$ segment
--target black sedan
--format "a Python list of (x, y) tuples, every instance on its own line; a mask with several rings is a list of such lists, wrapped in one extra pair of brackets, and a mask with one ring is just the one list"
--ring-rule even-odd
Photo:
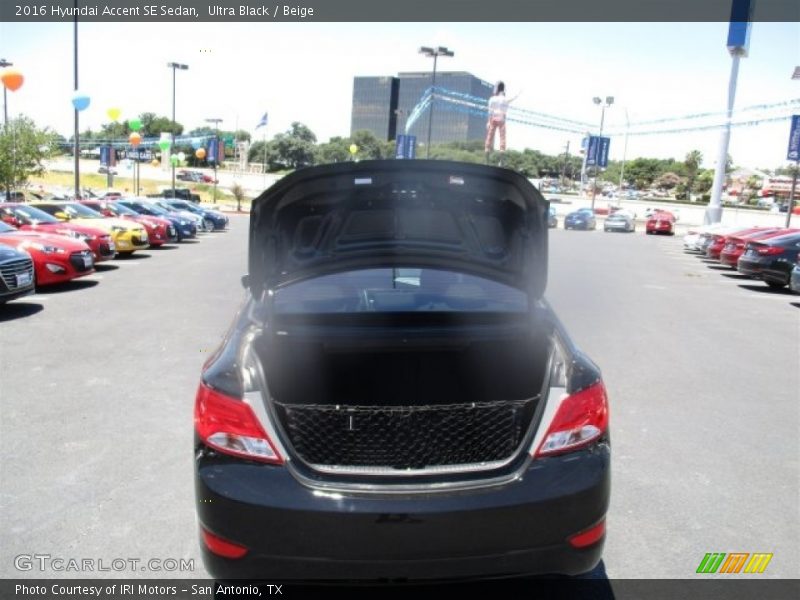
[(199, 533), (205, 566), (214, 579), (303, 580), (442, 580), (487, 578), (524, 574), (579, 574), (593, 570), (601, 558), (610, 492), (609, 402), (599, 369), (576, 348), (544, 296), (547, 280), (548, 204), (526, 178), (513, 170), (457, 162), (388, 160), (338, 163), (298, 170), (280, 180), (252, 203), (245, 301), (220, 348), (204, 366), (195, 401), (193, 460)]
[(564, 229), (573, 229), (592, 230), (596, 229), (596, 219), (593, 210), (590, 208), (581, 208), (566, 215), (564, 222)]
[(28, 253), (7, 245), (0, 244), (0, 305), (14, 299), (31, 294), (35, 292), (34, 267), (32, 258)]
[(780, 289), (789, 284), (792, 270), (800, 250), (800, 233), (792, 233), (783, 236), (750, 242), (745, 247), (745, 251), (740, 257), (737, 264), (737, 270), (743, 274), (763, 279), (770, 288)]

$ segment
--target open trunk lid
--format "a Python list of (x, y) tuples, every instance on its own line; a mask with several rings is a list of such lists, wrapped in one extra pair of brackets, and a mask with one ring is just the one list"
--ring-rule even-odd
[(340, 163), (298, 170), (282, 179), (252, 202), (249, 247), (249, 285), (254, 296), (291, 282), (345, 270), (395, 266), (439, 268), (483, 276), (526, 291), (532, 299), (541, 298), (547, 285), (547, 202), (526, 178), (514, 171), (490, 166), (446, 161), (384, 160)]

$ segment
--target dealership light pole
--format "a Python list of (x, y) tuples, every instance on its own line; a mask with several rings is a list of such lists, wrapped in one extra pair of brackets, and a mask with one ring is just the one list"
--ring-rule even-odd
[[(173, 127), (172, 134), (172, 144), (171, 153), (175, 153), (175, 140), (176, 118), (176, 70), (188, 70), (188, 65), (172, 62), (171, 62), (166, 65), (173, 70), (172, 103), (172, 123)], [(172, 189), (172, 197), (176, 197), (175, 186), (175, 173), (176, 165), (170, 156)]]
[(624, 178), (624, 172), (626, 160), (628, 137), (630, 122), (627, 108), (623, 109), (625, 113), (626, 127), (624, 140), (623, 155), (620, 176), (618, 193), (617, 198), (617, 205), (620, 206), (621, 200), (621, 193), (623, 188)]
[(433, 57), (434, 60), (433, 65), (431, 91), (430, 107), (429, 112), (429, 122), (427, 135), (426, 158), (430, 158), (430, 152), (432, 125), (434, 106), (436, 78), (437, 62), (439, 56), (453, 57), (455, 53), (442, 45), (434, 49), (430, 47), (420, 47), (419, 52), (427, 57)]
[[(7, 132), (8, 126), (7, 96), (7, 89), (5, 85), (3, 85), (3, 95), (4, 117), (4, 132)], [(5, 182), (6, 192), (6, 201), (11, 202), (11, 182), (7, 181)], [(6, 68), (14, 65), (12, 63), (3, 58), (4, 59), (0, 59), (0, 68)]]
[(214, 204), (216, 204), (217, 196), (217, 168), (220, 160), (219, 141), (219, 124), (224, 120), (220, 118), (206, 118), (205, 121), (209, 123), (213, 123), (215, 127), (214, 148), (214, 172), (213, 195)]
[(599, 155), (598, 157), (602, 137), (604, 122), (604, 117), (605, 109), (609, 107), (614, 103), (614, 96), (607, 96), (604, 103), (600, 97), (594, 97), (593, 100), (594, 104), (601, 105), (601, 116), (599, 132), (599, 140), (595, 147), (595, 154), (594, 159), (595, 163), (594, 168), (594, 174), (592, 186), (591, 207), (594, 211), (595, 203), (597, 174), (599, 169), (598, 163)]
[(750, 21), (755, 0), (732, 0), (732, 6), (727, 43), (727, 48), (732, 59), (727, 95), (726, 118), (725, 125), (720, 135), (717, 161), (710, 199), (704, 218), (705, 224), (713, 224), (721, 221), (722, 213), (722, 191), (726, 178), (726, 171), (731, 128), (731, 122), (735, 99), (740, 58), (748, 55), (750, 27)]

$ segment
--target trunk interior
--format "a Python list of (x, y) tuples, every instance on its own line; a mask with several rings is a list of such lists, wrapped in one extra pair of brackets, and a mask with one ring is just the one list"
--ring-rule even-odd
[(266, 335), (257, 341), (256, 348), (263, 365), (273, 409), (278, 418), (282, 434), (302, 459), (313, 465), (341, 465), (412, 469), (435, 466), (503, 461), (514, 455), (529, 429), (539, 401), (549, 357), (551, 335), (543, 328), (520, 324), (512, 327), (447, 327), (415, 335), (413, 329), (353, 328), (349, 333), (341, 328), (283, 326), (279, 335)]

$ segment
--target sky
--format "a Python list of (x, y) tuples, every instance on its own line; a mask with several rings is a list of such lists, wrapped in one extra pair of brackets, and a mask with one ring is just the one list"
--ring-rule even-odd
[[(100, 128), (110, 107), (119, 107), (125, 119), (147, 111), (169, 116), (172, 109), (172, 61), (188, 64), (190, 70), (177, 72), (177, 120), (190, 129), (204, 125), (206, 118), (223, 118), (222, 129), (248, 129), (260, 140), (266, 130), (253, 131), (264, 112), (269, 112), (268, 137), (288, 129), (293, 120), (307, 124), (320, 140), (349, 135), (354, 75), (394, 75), (401, 71), (430, 71), (432, 61), (417, 53), (419, 46), (448, 46), (456, 56), (439, 60), (440, 71), (467, 71), (487, 81), (505, 80), (510, 96), (522, 91), (515, 104), (522, 108), (600, 125), (600, 109), (592, 103), (592, 96), (615, 96), (605, 118), (606, 128), (621, 128), (626, 115), (634, 121), (725, 110), (731, 59), (725, 47), (728, 23), (309, 23), (81, 23), (79, 27), (79, 89), (91, 97), (91, 106), (81, 114), (81, 130)], [(72, 133), (73, 23), (0, 23), (0, 56), (12, 62), (26, 76), (24, 86), (8, 96), (9, 115), (24, 114), (68, 137)], [(800, 98), (800, 80), (790, 80), (795, 66), (800, 65), (800, 23), (756, 23), (752, 27), (749, 56), (741, 60), (736, 97), (736, 108)], [(785, 121), (733, 129), (729, 150), (736, 166), (772, 168), (785, 165), (790, 123)], [(688, 151), (698, 149), (704, 154), (703, 167), (714, 167), (719, 151), (719, 130), (654, 136), (630, 136), (625, 153), (628, 159), (638, 156), (682, 159)], [(510, 149), (532, 148), (550, 154), (560, 153), (568, 141), (572, 152), (580, 146), (580, 135), (510, 123), (508, 134)], [(624, 147), (622, 135), (611, 138), (610, 160), (621, 160)]]

